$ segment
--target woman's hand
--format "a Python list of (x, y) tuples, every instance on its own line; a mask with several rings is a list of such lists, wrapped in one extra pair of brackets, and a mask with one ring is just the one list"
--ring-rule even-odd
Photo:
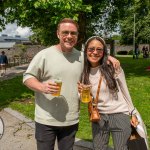
[(82, 89), (82, 83), (78, 82), (78, 91), (81, 95)]
[(139, 122), (136, 116), (134, 115), (132, 115), (131, 120), (131, 124), (132, 126), (137, 127), (137, 126), (139, 123)]

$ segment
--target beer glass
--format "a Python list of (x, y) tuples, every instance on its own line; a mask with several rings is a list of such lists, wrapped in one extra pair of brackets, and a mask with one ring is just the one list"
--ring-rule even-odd
[(82, 88), (81, 96), (81, 100), (83, 103), (87, 103), (90, 102), (90, 95), (91, 85), (84, 85), (83, 83)]
[(58, 92), (57, 92), (51, 95), (56, 96), (60, 96), (61, 88), (62, 84), (62, 80), (58, 79), (54, 79), (54, 81), (57, 85), (59, 87)]

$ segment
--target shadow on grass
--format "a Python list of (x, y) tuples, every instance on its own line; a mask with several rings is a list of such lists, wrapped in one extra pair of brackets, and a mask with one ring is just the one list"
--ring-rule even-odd
[(3, 108), (8, 106), (12, 101), (16, 101), (21, 99), (33, 97), (33, 92), (27, 88), (27, 87), (22, 84), (22, 75), (20, 76), (15, 77), (12, 79), (5, 79), (4, 81), (0, 81), (0, 109), (4, 109)]
[(141, 58), (137, 59), (134, 59), (130, 57), (118, 57), (117, 59), (120, 61), (121, 65), (124, 70), (126, 77), (126, 78), (130, 78), (134, 76), (135, 77), (145, 76), (150, 77), (150, 71), (146, 71), (146, 69), (149, 65), (150, 67), (150, 59), (145, 59)]

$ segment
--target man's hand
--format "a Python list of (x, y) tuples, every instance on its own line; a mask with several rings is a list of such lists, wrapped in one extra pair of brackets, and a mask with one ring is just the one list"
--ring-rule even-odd
[(34, 77), (27, 79), (24, 83), (27, 87), (34, 91), (36, 91), (47, 94), (54, 94), (58, 92), (59, 90), (59, 86), (55, 83), (53, 82), (55, 81), (50, 81), (52, 80), (45, 82), (43, 82), (43, 83), (39, 81)]
[(108, 61), (107, 62), (109, 65), (110, 61), (112, 63), (114, 68), (116, 69), (120, 68), (120, 62), (115, 58), (111, 56), (108, 56)]
[(44, 83), (43, 84), (43, 92), (46, 94), (53, 94), (51, 95), (58, 93), (59, 89), (59, 86), (55, 83), (51, 81), (48, 82)]

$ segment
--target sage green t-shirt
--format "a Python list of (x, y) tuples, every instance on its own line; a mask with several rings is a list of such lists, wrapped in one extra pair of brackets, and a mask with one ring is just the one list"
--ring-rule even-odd
[(48, 48), (41, 51), (34, 57), (25, 73), (24, 72), (23, 82), (28, 79), (32, 77), (36, 77), (40, 82), (47, 82), (48, 80), (52, 80), (55, 78), (60, 78), (62, 81), (61, 96), (57, 97), (53, 96), (50, 94), (46, 94), (38, 92), (35, 92), (35, 121), (39, 123), (54, 126), (67, 126), (72, 125), (78, 123), (79, 119), (79, 101), (78, 94), (77, 83), (80, 79), (81, 74), (83, 69), (83, 58), (82, 53), (74, 48), (72, 52), (67, 53), (63, 53), (58, 50), (55, 46), (52, 46)]

